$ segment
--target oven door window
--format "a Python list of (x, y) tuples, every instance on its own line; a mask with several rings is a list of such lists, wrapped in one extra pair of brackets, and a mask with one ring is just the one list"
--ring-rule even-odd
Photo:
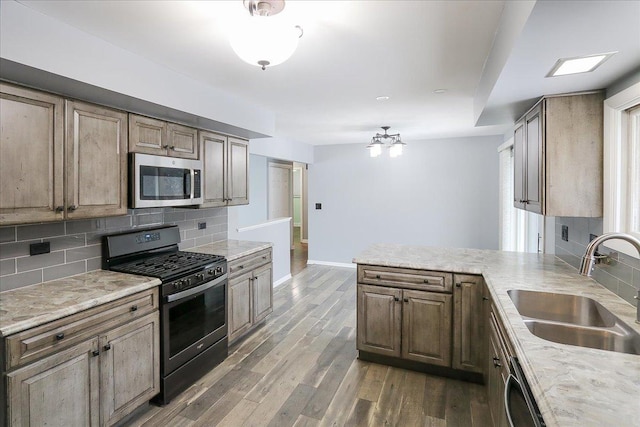
[(158, 167), (154, 166), (140, 166), (140, 198), (143, 200), (167, 200), (186, 199), (190, 198), (191, 190), (191, 169)]
[(216, 286), (198, 295), (174, 302), (169, 311), (169, 357), (171, 358), (206, 336), (224, 326), (226, 321), (225, 316), (225, 286)]

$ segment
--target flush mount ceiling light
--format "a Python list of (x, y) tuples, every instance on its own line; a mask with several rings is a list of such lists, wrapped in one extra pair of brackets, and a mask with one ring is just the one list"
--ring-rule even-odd
[(369, 151), (371, 157), (377, 157), (382, 153), (382, 149), (388, 142), (389, 153), (392, 158), (400, 156), (402, 153), (404, 144), (402, 141), (399, 133), (391, 135), (387, 133), (389, 126), (380, 127), (384, 130), (384, 134), (377, 133), (372, 139), (370, 144), (366, 147)]
[(592, 72), (613, 55), (618, 52), (610, 52), (606, 53), (586, 56), (569, 58), (563, 58), (559, 59), (551, 70), (545, 77), (553, 77), (574, 74)]
[(250, 64), (258, 66), (265, 70), (267, 66), (277, 65), (287, 60), (294, 52), (297, 47), (298, 41), (303, 32), (301, 27), (273, 18), (284, 9), (285, 4), (284, 0), (244, 0), (244, 5), (248, 10), (251, 17), (235, 26), (230, 38), (230, 43), (234, 51), (241, 59)]

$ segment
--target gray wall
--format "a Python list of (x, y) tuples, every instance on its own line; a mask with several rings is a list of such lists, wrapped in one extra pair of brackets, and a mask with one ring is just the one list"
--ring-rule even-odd
[(267, 163), (268, 158), (260, 155), (251, 154), (249, 162), (249, 196), (250, 204), (246, 205), (229, 207), (229, 226), (235, 228), (240, 227), (244, 227), (261, 223), (267, 221), (267, 176), (268, 172)]
[[(372, 243), (383, 242), (449, 247), (463, 247), (489, 249), (498, 249), (498, 156), (496, 150), (503, 140), (502, 136), (491, 136), (409, 142), (402, 157), (391, 159), (386, 152), (378, 158), (370, 158), (364, 144), (358, 145), (315, 146), (314, 163), (309, 166), (309, 261), (351, 263), (353, 257)], [(322, 210), (316, 210), (314, 203), (322, 203)]]
[[(181, 240), (180, 249), (186, 249), (227, 238), (227, 208), (197, 209), (159, 208), (129, 210), (127, 215), (123, 216), (94, 219), (0, 227), (0, 292), (42, 282), (65, 277), (101, 268), (102, 254), (101, 239), (103, 235), (138, 228), (168, 224), (177, 224), (180, 229)], [(29, 256), (29, 244), (44, 241), (51, 243), (51, 253)], [(197, 224), (205, 221), (207, 228), (203, 230), (197, 230)]]
[[(597, 264), (592, 276), (596, 281), (635, 306), (637, 302), (633, 297), (640, 288), (640, 259), (613, 251), (601, 245), (599, 253), (611, 256), (610, 264)], [(590, 234), (599, 235), (603, 232), (602, 218), (556, 217), (556, 229), (555, 234), (556, 256), (578, 269), (588, 243)], [(567, 225), (569, 240), (564, 242), (561, 237), (562, 225)]]

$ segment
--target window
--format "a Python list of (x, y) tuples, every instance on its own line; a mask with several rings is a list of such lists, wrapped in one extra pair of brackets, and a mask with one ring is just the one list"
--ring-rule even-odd
[[(625, 232), (640, 238), (640, 82), (607, 99), (604, 104), (604, 207), (603, 232)], [(617, 240), (609, 240), (605, 245), (634, 257), (639, 256), (631, 245), (625, 242)]]

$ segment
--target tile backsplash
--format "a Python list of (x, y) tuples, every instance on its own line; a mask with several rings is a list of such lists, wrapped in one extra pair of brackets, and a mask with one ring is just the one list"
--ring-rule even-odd
[[(640, 259), (616, 252), (601, 245), (598, 253), (610, 256), (609, 264), (602, 263), (596, 265), (592, 276), (596, 281), (635, 306), (638, 302), (633, 298), (640, 288)], [(555, 254), (559, 258), (578, 269), (583, 255), (590, 240), (589, 234), (600, 235), (603, 231), (603, 223), (601, 218), (556, 217), (555, 244)], [(561, 234), (563, 225), (568, 227), (568, 241), (562, 241)]]
[[(176, 208), (131, 209), (124, 216), (0, 227), (0, 292), (50, 280), (62, 278), (89, 271), (100, 269), (102, 262), (102, 236), (132, 229), (169, 224), (179, 225), (181, 238), (180, 249), (186, 249), (227, 238), (227, 208), (190, 209)], [(30, 244), (41, 242), (50, 242), (50, 253), (30, 256)], [(206, 229), (198, 229), (199, 223), (206, 223)]]

